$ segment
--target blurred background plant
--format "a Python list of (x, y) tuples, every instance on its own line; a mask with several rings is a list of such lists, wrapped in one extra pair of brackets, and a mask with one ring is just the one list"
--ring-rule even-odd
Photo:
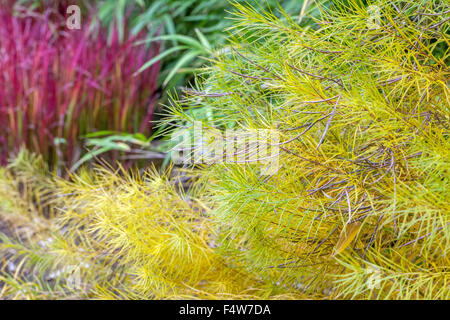
[(157, 84), (160, 67), (159, 62), (135, 76), (135, 72), (146, 62), (160, 53), (160, 42), (153, 42), (149, 45), (135, 46), (134, 43), (145, 38), (145, 32), (139, 32), (132, 35), (126, 30), (122, 36), (116, 28), (110, 29), (110, 34), (100, 25), (94, 16), (87, 17), (81, 30), (66, 30), (64, 15), (57, 11), (56, 5), (43, 8), (13, 5), (14, 1), (3, 1), (0, 10), (0, 115), (0, 161), (4, 164), (8, 156), (18, 151), (21, 146), (26, 146), (29, 150), (42, 154), (47, 162), (53, 167), (60, 169), (71, 166), (77, 162), (84, 151), (79, 136), (102, 130), (118, 132), (141, 133), (149, 137), (155, 105), (159, 95)]
[[(299, 20), (303, 26), (311, 23), (311, 18), (319, 14), (318, 8), (314, 8), (314, 3), (321, 1), (307, 0), (266, 0), (262, 1), (248, 0), (145, 0), (106, 0), (100, 2), (99, 11), (99, 17), (103, 24), (113, 30), (115, 26), (119, 31), (125, 27), (124, 18), (130, 18), (129, 27), (134, 35), (143, 30), (147, 31), (147, 42), (155, 38), (163, 40), (161, 54), (144, 64), (141, 71), (160, 60), (162, 61), (162, 68), (159, 83), (163, 85), (167, 92), (179, 85), (185, 85), (187, 81), (192, 79), (194, 72), (206, 61), (202, 58), (209, 58), (216, 50), (224, 44), (227, 35), (226, 30), (234, 23), (229, 13), (232, 3), (249, 3), (257, 6), (258, 10), (276, 10), (280, 5), (288, 14)], [(156, 36), (159, 31), (159, 37)]]

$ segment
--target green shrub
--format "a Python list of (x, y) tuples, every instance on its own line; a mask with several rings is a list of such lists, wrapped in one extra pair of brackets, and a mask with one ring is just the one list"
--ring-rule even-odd
[[(203, 169), (204, 190), (212, 196), (213, 216), (219, 223), (227, 254), (238, 258), (254, 272), (285, 285), (300, 284), (306, 293), (327, 293), (340, 298), (371, 298), (390, 299), (449, 298), (449, 272), (450, 228), (448, 174), (450, 147), (448, 138), (449, 112), (449, 40), (448, 5), (440, 1), (367, 1), (368, 8), (357, 1), (336, 1), (330, 10), (324, 10), (316, 29), (303, 28), (285, 14), (283, 21), (270, 12), (259, 13), (254, 8), (238, 4), (232, 49), (222, 55), (205, 72), (204, 80), (185, 99), (191, 108), (183, 111), (184, 102), (172, 107), (173, 118), (194, 127), (194, 121), (201, 121), (205, 132), (233, 127), (249, 132), (259, 129), (275, 130), (280, 134), (279, 152), (280, 169), (271, 176), (263, 175), (261, 165), (228, 163), (209, 164)], [(207, 106), (216, 117), (196, 117), (195, 110)]]

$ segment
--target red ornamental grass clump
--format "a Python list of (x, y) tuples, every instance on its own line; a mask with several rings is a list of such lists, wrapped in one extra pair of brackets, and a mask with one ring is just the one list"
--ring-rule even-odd
[(80, 30), (70, 30), (66, 28), (64, 17), (49, 10), (40, 13), (28, 11), (22, 14), (13, 14), (11, 9), (0, 6), (0, 162), (5, 162), (8, 156), (18, 151), (21, 146), (42, 154), (50, 164), (58, 166), (70, 166), (79, 158), (84, 149), (79, 142), (82, 135), (100, 130), (149, 133), (156, 96), (157, 82), (160, 66), (156, 64), (135, 76), (134, 73), (147, 61), (159, 53), (160, 48), (158, 43), (137, 46), (133, 44), (138, 40), (142, 40), (143, 35), (128, 35), (123, 42), (119, 41), (116, 31), (110, 36), (93, 17), (84, 19)]

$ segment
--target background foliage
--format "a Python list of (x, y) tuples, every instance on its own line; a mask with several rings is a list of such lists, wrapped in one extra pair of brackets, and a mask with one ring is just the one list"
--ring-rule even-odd
[[(99, 17), (105, 25), (112, 29), (115, 25), (120, 31), (124, 26), (124, 18), (129, 16), (131, 32), (136, 33), (147, 30), (148, 40), (152, 39), (159, 33), (158, 39), (163, 40), (161, 55), (145, 64), (143, 69), (162, 58), (163, 64), (160, 81), (169, 90), (177, 85), (184, 85), (186, 80), (191, 80), (193, 72), (205, 62), (204, 58), (210, 57), (216, 49), (223, 45), (227, 34), (226, 31), (233, 23), (230, 13), (232, 1), (226, 0), (159, 0), (155, 1), (145, 0), (136, 1), (116, 0), (107, 0), (100, 3)], [(302, 23), (306, 25), (311, 22), (310, 17), (304, 14), (308, 7), (314, 7), (314, 1), (290, 0), (284, 0), (278, 1), (274, 0), (256, 1), (249, 2), (257, 6), (259, 10), (277, 9), (280, 5), (288, 13), (296, 18), (302, 17)], [(308, 14), (314, 16), (318, 14), (318, 10), (310, 10)], [(244, 3), (249, 1), (239, 0), (235, 3)]]
[(72, 166), (80, 157), (84, 150), (79, 140), (81, 136), (94, 131), (105, 130), (134, 133), (150, 134), (152, 116), (157, 97), (157, 81), (159, 73), (159, 63), (136, 76), (134, 74), (144, 62), (160, 53), (160, 45), (156, 42), (149, 46), (133, 46), (135, 42), (144, 37), (143, 32), (132, 36), (127, 33), (124, 41), (120, 42), (116, 30), (109, 39), (106, 30), (102, 29), (93, 17), (89, 17), (85, 22), (86, 26), (80, 30), (66, 31), (64, 16), (51, 7), (42, 12), (25, 8), (14, 10), (4, 4), (0, 6), (0, 83), (0, 159), (4, 165), (8, 156), (18, 152), (20, 147), (25, 146), (30, 150), (42, 154), (48, 163), (60, 169)]

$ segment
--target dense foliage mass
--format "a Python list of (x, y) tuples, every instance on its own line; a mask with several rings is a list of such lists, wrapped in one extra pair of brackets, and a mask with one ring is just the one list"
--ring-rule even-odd
[[(255, 159), (254, 148), (246, 148), (225, 161), (221, 159), (181, 170), (174, 168), (161, 174), (151, 170), (144, 174), (111, 169), (81, 170), (67, 180), (52, 176), (41, 159), (23, 152), (0, 172), (0, 226), (5, 226), (0, 241), (0, 297), (13, 298), (202, 298), (421, 299), (449, 299), (450, 202), (448, 169), (450, 160), (449, 130), (449, 6), (441, 1), (368, 0), (368, 7), (355, 0), (338, 1), (329, 9), (321, 6), (322, 16), (310, 27), (303, 27), (284, 13), (261, 12), (253, 7), (236, 3), (235, 23), (229, 45), (217, 55), (193, 88), (171, 106), (172, 116), (166, 122), (186, 134), (201, 124), (206, 132), (225, 134), (226, 129), (239, 129), (241, 134), (264, 130), (277, 133), (280, 141), (270, 146), (278, 148), (279, 169), (266, 174), (267, 159)], [(209, 156), (208, 139), (194, 140), (193, 154)]]
[[(440, 1), (374, 1), (370, 10), (355, 1), (348, 1), (325, 12), (315, 29), (304, 29), (289, 19), (283, 22), (271, 13), (258, 13), (254, 8), (239, 5), (231, 50), (225, 53), (205, 72), (206, 78), (186, 100), (191, 109), (210, 107), (214, 116), (200, 118), (193, 112), (183, 110), (183, 103), (173, 107), (175, 117), (194, 127), (194, 121), (201, 121), (206, 130), (225, 130), (232, 125), (246, 131), (261, 129), (278, 130), (281, 168), (271, 176), (264, 175), (261, 166), (252, 164), (253, 149), (249, 150), (247, 165), (231, 163), (209, 165), (202, 173), (213, 202), (213, 214), (221, 228), (222, 240), (228, 254), (237, 257), (253, 271), (287, 286), (300, 281), (308, 292), (332, 291), (333, 296), (360, 298), (448, 298), (450, 234), (448, 176), (449, 160), (449, 39), (448, 6)], [(376, 280), (376, 288), (367, 285), (368, 278)]]
[(47, 299), (76, 298), (129, 299), (222, 298), (237, 299), (274, 298), (305, 298), (302, 292), (291, 292), (282, 287), (278, 288), (256, 274), (249, 273), (246, 268), (233, 258), (221, 255), (216, 249), (214, 220), (208, 216), (208, 210), (199, 198), (191, 198), (182, 192), (175, 179), (164, 177), (150, 170), (142, 176), (136, 172), (132, 174), (119, 170), (115, 172), (100, 168), (92, 172), (82, 171), (69, 182), (65, 179), (48, 177), (48, 170), (41, 158), (23, 152), (5, 169), (0, 170), (0, 224), (10, 233), (0, 233), (0, 297), (11, 299)]

